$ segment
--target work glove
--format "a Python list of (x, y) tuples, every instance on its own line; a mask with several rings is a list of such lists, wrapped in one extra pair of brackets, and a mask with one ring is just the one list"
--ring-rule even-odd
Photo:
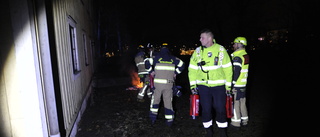
[(180, 90), (182, 87), (180, 86), (173, 86), (172, 90), (173, 88), (173, 95), (179, 97), (182, 95), (182, 94)]
[(192, 88), (191, 91), (192, 94), (198, 94), (199, 92), (197, 86), (196, 88)]
[(234, 88), (232, 90), (233, 95), (234, 94), (238, 91)]
[(191, 89), (198, 87), (195, 85), (190, 85), (190, 89), (193, 90)]
[(227, 90), (225, 91), (227, 95), (231, 95), (233, 93), (229, 90)]

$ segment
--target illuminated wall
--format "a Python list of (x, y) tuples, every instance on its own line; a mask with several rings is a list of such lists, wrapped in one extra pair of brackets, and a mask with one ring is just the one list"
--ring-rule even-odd
[[(0, 130), (0, 137), (44, 137), (49, 136), (54, 137), (67, 136), (71, 136), (72, 132), (76, 132), (77, 128), (76, 124), (81, 116), (86, 106), (86, 101), (92, 90), (91, 86), (93, 73), (95, 68), (94, 53), (94, 48), (99, 48), (93, 44), (96, 42), (95, 29), (95, 20), (92, 5), (93, 0), (1, 0), (0, 5), (1, 24), (0, 27)], [(69, 28), (70, 20), (74, 21), (74, 26), (76, 29), (74, 36), (76, 45), (78, 71), (75, 74), (73, 67), (72, 49), (70, 45), (70, 32)], [(47, 62), (51, 61), (50, 56), (54, 62)], [(57, 111), (56, 108), (62, 109)]]
[(32, 9), (30, 9), (26, 0), (18, 1), (20, 0), (12, 0), (10, 1), (1, 1), (1, 17), (2, 15), (1, 24), (1, 48), (0, 57), (1, 61), (0, 72), (0, 99), (1, 103), (0, 108), (1, 123), (0, 136), (10, 137), (8, 136), (19, 137), (41, 137), (47, 134), (46, 124), (43, 99), (40, 76), (36, 44), (34, 29), (34, 25), (32, 21)]

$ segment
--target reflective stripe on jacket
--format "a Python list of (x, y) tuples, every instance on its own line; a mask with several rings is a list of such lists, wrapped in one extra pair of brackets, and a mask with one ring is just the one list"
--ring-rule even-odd
[(155, 74), (154, 83), (166, 84), (170, 83), (174, 83), (174, 76), (175, 70), (175, 66), (174, 64), (162, 63), (157, 63), (155, 66), (154, 70), (156, 75)]

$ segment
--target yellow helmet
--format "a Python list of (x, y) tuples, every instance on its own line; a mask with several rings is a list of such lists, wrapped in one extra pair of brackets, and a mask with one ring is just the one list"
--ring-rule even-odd
[(162, 43), (162, 46), (168, 46), (168, 43)]
[(161, 48), (169, 48), (168, 43), (162, 43), (160, 47)]
[(138, 48), (139, 49), (144, 49), (144, 46), (143, 45), (139, 45)]
[(247, 45), (247, 41), (245, 37), (237, 37), (234, 41), (234, 43), (240, 43), (246, 46)]

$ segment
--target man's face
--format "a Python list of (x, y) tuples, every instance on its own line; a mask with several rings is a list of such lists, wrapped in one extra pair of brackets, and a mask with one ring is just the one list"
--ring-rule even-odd
[(239, 48), (240, 44), (241, 43), (234, 43), (233, 46), (233, 50), (237, 50)]
[(200, 37), (200, 41), (202, 45), (207, 47), (210, 46), (211, 46), (212, 38), (208, 35), (205, 33), (201, 33)]

